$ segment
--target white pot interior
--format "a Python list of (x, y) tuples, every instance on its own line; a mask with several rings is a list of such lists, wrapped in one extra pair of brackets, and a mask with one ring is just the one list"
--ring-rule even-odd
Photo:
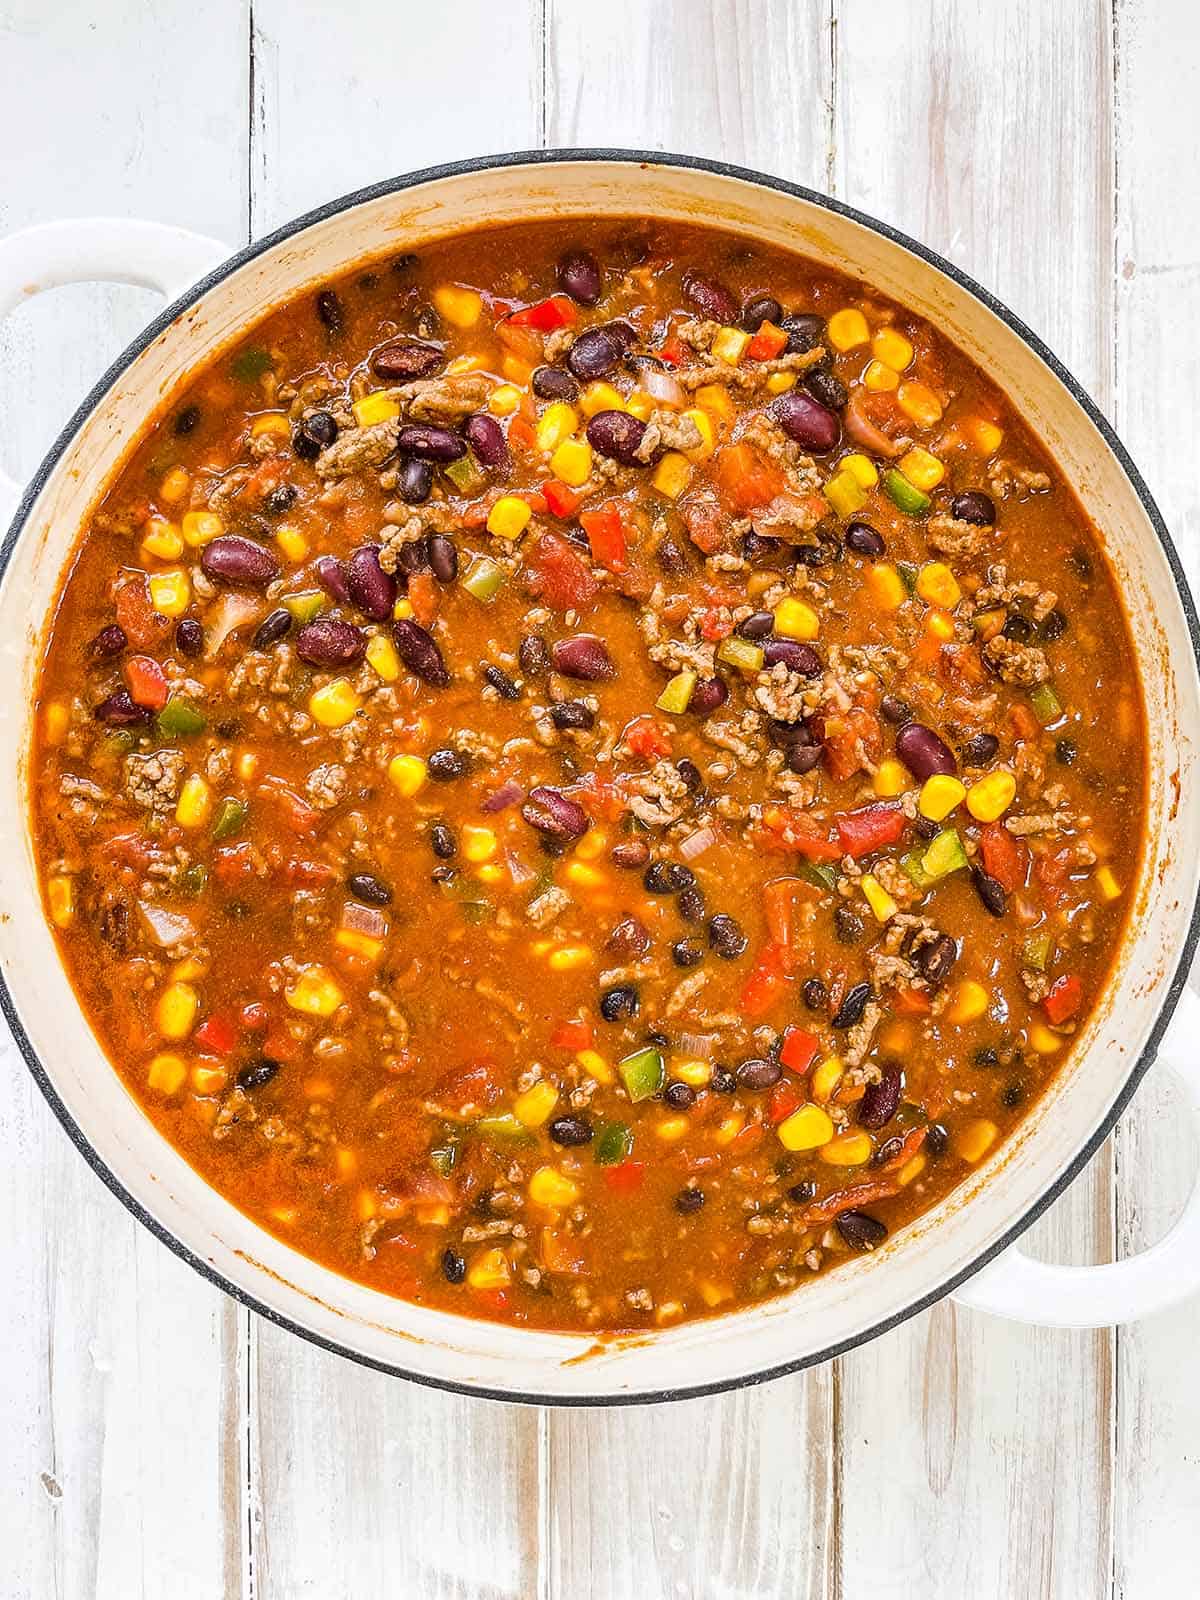
[[(819, 1356), (904, 1313), (963, 1272), (1028, 1213), (1099, 1131), (1144, 1050), (1184, 946), (1200, 864), (1200, 786), (1196, 781), (1200, 694), (1187, 620), (1165, 550), (1136, 491), (1101, 434), (1061, 381), (1010, 326), (929, 262), (863, 224), (791, 195), (706, 170), (607, 160), (498, 167), (448, 176), (358, 204), (309, 226), (242, 265), (156, 336), (119, 377), (66, 446), (31, 508), (0, 588), (0, 813), (12, 820), (1, 841), (0, 965), (20, 1025), (66, 1111), (103, 1166), (163, 1230), (228, 1283), (284, 1319), (352, 1353), (439, 1382), (547, 1399), (626, 1397), (721, 1384)], [(598, 1345), (588, 1337), (540, 1334), (424, 1310), (383, 1296), (322, 1268), (262, 1231), (208, 1187), (155, 1131), (108, 1064), (76, 1004), (42, 913), (25, 817), (30, 717), (44, 622), (79, 529), (143, 422), (187, 372), (241, 333), (265, 308), (372, 255), (418, 247), (430, 237), (478, 225), (574, 213), (703, 221), (806, 254), (866, 280), (934, 322), (998, 379), (1043, 439), (1101, 531), (1132, 617), (1150, 715), (1151, 768), (1148, 840), (1125, 953), (1072, 1059), (1025, 1128), (945, 1201), (878, 1250), (769, 1305), (663, 1332)]]

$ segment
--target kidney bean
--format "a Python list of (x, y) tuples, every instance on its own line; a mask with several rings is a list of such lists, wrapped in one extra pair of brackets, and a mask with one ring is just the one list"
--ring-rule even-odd
[(985, 766), (993, 760), (999, 750), (999, 739), (989, 732), (981, 732), (968, 739), (960, 748), (964, 764), (970, 766)]
[(848, 403), (849, 393), (846, 387), (829, 366), (822, 364), (812, 368), (802, 380), (804, 389), (824, 407), (835, 413), (844, 409)]
[(987, 911), (994, 917), (998, 918), (1004, 916), (1007, 906), (1007, 894), (1002, 884), (976, 864), (972, 869), (972, 880), (978, 896)]
[(950, 513), (955, 519), (981, 526), (990, 526), (995, 524), (995, 506), (990, 496), (982, 491), (976, 490), (968, 490), (955, 495), (950, 502)]
[(582, 382), (589, 382), (605, 377), (616, 368), (623, 358), (624, 348), (622, 340), (608, 327), (587, 329), (573, 341), (567, 356), (567, 364), (574, 377)]
[(826, 336), (826, 325), (824, 319), (815, 314), (802, 313), (790, 315), (781, 319), (779, 326), (788, 335), (787, 354), (804, 353), (824, 344)]
[(856, 1249), (867, 1251), (873, 1250), (887, 1238), (888, 1230), (885, 1224), (863, 1212), (855, 1210), (841, 1212), (835, 1219), (835, 1225), (847, 1244)]
[(644, 866), (649, 856), (649, 847), (645, 840), (629, 840), (613, 846), (610, 852), (610, 858), (614, 864), (626, 870), (637, 870)]
[(129, 641), (124, 630), (119, 624), (113, 623), (101, 629), (92, 641), (91, 650), (94, 655), (103, 658), (115, 656), (125, 649)]
[(281, 607), (269, 613), (256, 630), (252, 640), (252, 648), (258, 651), (265, 651), (286, 635), (292, 624), (292, 615), (287, 609)]
[(880, 703), (880, 713), (889, 722), (895, 725), (902, 725), (911, 720), (911, 709), (907, 703), (895, 695), (888, 694), (883, 697)]
[(482, 413), (476, 413), (468, 418), (465, 427), (466, 437), (481, 464), (492, 469), (505, 469), (511, 464), (511, 458), (508, 443), (504, 433), (499, 424), (492, 416)]
[(218, 583), (256, 587), (265, 587), (279, 575), (280, 564), (273, 552), (249, 539), (236, 535), (221, 535), (206, 544), (201, 551), (200, 565), (206, 577)]
[(690, 269), (684, 273), (681, 286), (685, 298), (704, 318), (726, 325), (735, 323), (738, 315), (737, 301), (727, 287), (720, 282)]
[(720, 708), (727, 701), (729, 692), (726, 684), (720, 676), (712, 676), (699, 680), (693, 689), (688, 705), (688, 711), (699, 717), (707, 717)]
[(586, 1118), (578, 1116), (563, 1116), (555, 1119), (549, 1123), (547, 1131), (552, 1141), (561, 1146), (568, 1147), (583, 1146), (593, 1139), (593, 1127)]
[(465, 453), (467, 448), (463, 439), (445, 427), (426, 423), (410, 423), (400, 428), (397, 437), (397, 448), (401, 454), (439, 463), (448, 463), (461, 458)]
[(393, 901), (393, 892), (390, 886), (376, 875), (364, 872), (355, 874), (350, 877), (347, 885), (353, 895), (362, 902), (374, 906), (385, 906)]
[(569, 403), (578, 398), (580, 391), (579, 384), (571, 374), (557, 367), (548, 365), (536, 368), (532, 376), (532, 387), (535, 395), (543, 399), (561, 401)]
[(764, 667), (768, 669), (780, 663), (785, 664), (788, 670), (807, 677), (817, 676), (822, 672), (823, 666), (820, 657), (811, 644), (787, 638), (765, 639), (763, 646)]
[(605, 680), (614, 676), (615, 670), (606, 645), (599, 636), (592, 634), (579, 634), (553, 644), (551, 654), (555, 670), (567, 677), (589, 681)]
[(567, 700), (552, 704), (550, 708), (550, 717), (554, 726), (561, 730), (589, 730), (594, 726), (595, 714), (585, 702), (578, 700)]
[(440, 583), (449, 584), (456, 579), (458, 571), (458, 559), (457, 548), (453, 541), (442, 533), (431, 533), (428, 540), (428, 556), (430, 568)]
[(379, 546), (365, 545), (355, 550), (351, 556), (347, 571), (346, 584), (350, 601), (373, 621), (384, 621), (391, 617), (397, 594), (396, 578), (382, 570), (379, 560)]
[(929, 728), (917, 722), (910, 722), (901, 728), (896, 737), (896, 754), (915, 777), (922, 781), (936, 774), (955, 775), (957, 768), (955, 758), (941, 738)]
[(922, 946), (915, 958), (915, 964), (922, 975), (931, 986), (936, 986), (944, 982), (957, 960), (958, 950), (956, 941), (947, 934), (939, 934), (936, 939)]
[(807, 450), (817, 453), (825, 453), (835, 448), (841, 438), (841, 424), (835, 412), (828, 409), (809, 394), (792, 389), (777, 397), (768, 410), (787, 436)]
[(396, 381), (407, 381), (429, 377), (444, 361), (444, 352), (438, 345), (410, 337), (402, 337), (390, 341), (379, 348), (371, 358), (372, 369), (381, 379)]
[(766, 611), (760, 611), (749, 615), (738, 624), (736, 631), (741, 637), (752, 640), (762, 639), (771, 634), (774, 626), (774, 617), (772, 612)]
[(865, 522), (855, 521), (850, 524), (846, 532), (845, 539), (846, 547), (855, 553), (871, 558), (882, 557), (886, 551), (885, 541), (878, 531)]
[(333, 290), (323, 290), (316, 295), (316, 307), (318, 318), (330, 332), (339, 332), (343, 324), (342, 306), (338, 296)]
[(605, 410), (594, 414), (587, 426), (587, 438), (592, 447), (600, 454), (628, 466), (638, 465), (637, 452), (641, 445), (646, 431), (646, 424), (628, 412)]
[(135, 703), (127, 689), (123, 687), (118, 689), (97, 705), (93, 713), (96, 719), (110, 726), (132, 726), (148, 722), (152, 719), (153, 713), (147, 708)]
[(561, 288), (577, 303), (588, 306), (596, 304), (601, 297), (602, 283), (600, 267), (594, 256), (585, 250), (573, 249), (566, 252), (559, 261), (557, 269), (557, 280)]
[(522, 816), (531, 827), (548, 839), (565, 842), (581, 837), (590, 827), (590, 819), (581, 805), (560, 791), (547, 786), (540, 786), (531, 791), (522, 808)]
[(397, 491), (401, 499), (408, 504), (422, 504), (428, 499), (432, 489), (433, 479), (433, 469), (430, 462), (411, 456), (400, 461), (397, 474)]
[(750, 298), (743, 305), (740, 318), (740, 324), (744, 331), (756, 333), (762, 322), (766, 321), (776, 326), (782, 326), (783, 311), (779, 301), (769, 294), (762, 294)]
[(431, 634), (413, 619), (397, 619), (393, 624), (393, 635), (397, 650), (405, 664), (414, 674), (432, 686), (445, 687), (451, 682), (451, 676), (445, 665), (440, 648)]
[(868, 1001), (872, 998), (871, 984), (864, 981), (852, 986), (846, 993), (837, 1012), (831, 1020), (831, 1026), (840, 1029), (848, 1029), (854, 1026), (861, 1020)]
[(321, 586), (330, 597), (340, 604), (349, 604), (350, 598), (347, 582), (346, 564), (340, 559), (332, 555), (327, 554), (319, 557), (315, 564), (316, 576)]
[(366, 636), (359, 628), (344, 620), (319, 617), (304, 625), (297, 634), (295, 645), (297, 656), (309, 665), (329, 669), (353, 665), (362, 658), (366, 647)]
[(890, 1121), (897, 1111), (901, 1096), (902, 1078), (900, 1068), (893, 1063), (884, 1068), (879, 1082), (868, 1084), (859, 1103), (858, 1120), (861, 1125), (872, 1130), (881, 1129)]

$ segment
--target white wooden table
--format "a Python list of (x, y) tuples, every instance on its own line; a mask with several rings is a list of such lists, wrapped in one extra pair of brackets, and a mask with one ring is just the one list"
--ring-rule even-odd
[[(1200, 1304), (1126, 1330), (1078, 1334), (1029, 1330), (940, 1306), (849, 1358), (758, 1390), (658, 1409), (556, 1414), (449, 1397), (355, 1368), (255, 1319), (197, 1277), (132, 1221), (67, 1144), (10, 1043), (0, 1039), (0, 1279), (6, 1288), (0, 1381), (0, 1595), (5, 1600), (484, 1600), (792, 1597), (1149, 1600), (1200, 1593)], [(117, 212), (166, 219), (238, 244), (320, 201), (384, 176), (454, 157), (549, 143), (656, 147), (724, 157), (830, 191), (906, 229), (966, 268), (1041, 331), (1123, 431), (1195, 573), (1200, 537), (1195, 440), (1200, 404), (1200, 211), (1194, 177), (1200, 122), (1200, 14), (1191, 0), (546, 0), (356, 0), (0, 1), (0, 231), (59, 216)], [(26, 476), (90, 379), (148, 316), (150, 295), (84, 286), (41, 297), (0, 328), (0, 457)], [(1152, 1074), (1114, 1138), (1035, 1233), (1057, 1258), (1100, 1261), (1162, 1233), (1195, 1161)]]

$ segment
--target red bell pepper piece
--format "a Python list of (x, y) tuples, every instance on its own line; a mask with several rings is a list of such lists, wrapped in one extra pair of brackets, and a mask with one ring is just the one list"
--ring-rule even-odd
[(793, 1073), (800, 1074), (807, 1072), (820, 1050), (820, 1042), (817, 1036), (809, 1031), (794, 1025), (790, 1025), (785, 1029), (779, 1053), (779, 1059), (782, 1065)]
[(898, 842), (904, 832), (907, 822), (904, 812), (900, 808), (887, 805), (873, 805), (858, 811), (838, 815), (834, 820), (842, 852), (856, 859)]
[(830, 862), (839, 860), (843, 852), (839, 844), (830, 838), (822, 825), (806, 812), (770, 807), (764, 813), (763, 826), (766, 831), (765, 843), (780, 849), (792, 851), (813, 862)]
[(226, 1014), (214, 1013), (198, 1028), (193, 1036), (194, 1041), (201, 1049), (210, 1050), (219, 1055), (227, 1055), (235, 1046), (237, 1039), (237, 1033), (232, 1021)]
[(507, 434), (509, 445), (531, 453), (536, 447), (536, 433), (532, 425), (524, 418), (518, 415), (513, 415), (510, 419)]
[(785, 1079), (777, 1083), (772, 1090), (768, 1101), (767, 1112), (767, 1121), (774, 1127), (791, 1115), (803, 1102), (805, 1097), (802, 1090), (795, 1082)]
[(579, 520), (588, 537), (594, 561), (612, 571), (619, 573), (627, 570), (627, 539), (619, 510), (614, 505), (607, 505), (594, 511), (583, 513)]
[(702, 637), (709, 642), (717, 642), (732, 635), (734, 625), (732, 619), (724, 608), (714, 607), (702, 613), (699, 626)]
[(764, 947), (744, 984), (739, 997), (738, 1008), (741, 1015), (749, 1020), (757, 1020), (767, 1014), (782, 997), (787, 982), (782, 949), (777, 945), (769, 944)]
[(226, 887), (234, 886), (256, 875), (256, 868), (251, 846), (247, 841), (236, 845), (216, 849), (213, 858), (213, 869), (219, 882)]
[(514, 313), (507, 321), (514, 326), (531, 328), (543, 332), (551, 332), (564, 327), (575, 325), (578, 319), (577, 311), (572, 301), (564, 295), (554, 295)]
[(715, 457), (716, 475), (725, 499), (736, 512), (749, 512), (763, 508), (787, 488), (786, 480), (778, 469), (764, 461), (751, 446), (739, 443), (725, 446)]
[(687, 361), (689, 354), (688, 349), (678, 335), (672, 333), (664, 341), (657, 353), (662, 361), (671, 366), (677, 366)]
[(574, 490), (560, 481), (551, 479), (542, 486), (542, 493), (551, 514), (562, 519), (567, 519), (573, 516), (581, 503), (582, 497)]
[(627, 1159), (619, 1164), (603, 1169), (603, 1180), (610, 1190), (618, 1194), (632, 1194), (642, 1187), (645, 1175), (645, 1162)]
[(1078, 1012), (1082, 999), (1082, 982), (1077, 976), (1065, 974), (1055, 980), (1042, 1002), (1046, 1015), (1051, 1023), (1060, 1024), (1070, 1019)]
[(632, 720), (623, 731), (622, 742), (634, 755), (646, 760), (657, 760), (670, 755), (672, 748), (670, 738), (660, 725), (651, 716), (643, 715)]
[(761, 361), (773, 359), (779, 356), (787, 346), (788, 334), (782, 329), (768, 321), (764, 320), (747, 347), (746, 354), (751, 359)]
[(589, 1048), (593, 1041), (593, 1030), (591, 1024), (583, 1019), (568, 1019), (559, 1023), (550, 1036), (550, 1042), (553, 1047), (573, 1052)]
[(1009, 892), (1016, 890), (1024, 881), (1025, 873), (1021, 847), (1011, 833), (998, 821), (984, 824), (980, 833), (980, 845), (985, 871)]
[(407, 596), (413, 608), (413, 615), (416, 621), (425, 627), (429, 627), (436, 619), (440, 594), (440, 586), (431, 572), (419, 572), (409, 575), (407, 585)]
[(910, 1015), (925, 1015), (931, 1012), (932, 1004), (929, 996), (923, 991), (911, 988), (902, 988), (895, 991), (891, 1007), (897, 1014)]
[(123, 673), (130, 696), (136, 704), (157, 713), (165, 706), (169, 693), (166, 675), (161, 665), (155, 659), (137, 654), (125, 662)]

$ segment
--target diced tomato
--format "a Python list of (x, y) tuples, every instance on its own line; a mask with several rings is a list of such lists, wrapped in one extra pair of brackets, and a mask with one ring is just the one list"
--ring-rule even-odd
[(543, 332), (551, 332), (577, 323), (578, 315), (574, 304), (566, 295), (555, 295), (517, 311), (507, 321), (511, 326), (531, 328)]
[(686, 502), (679, 508), (691, 540), (705, 555), (712, 555), (720, 551), (725, 543), (726, 531), (726, 519), (717, 500), (708, 496), (704, 496)]
[(582, 502), (582, 496), (572, 489), (558, 480), (551, 479), (541, 487), (549, 512), (558, 518), (567, 519), (573, 516)]
[(526, 583), (530, 590), (555, 610), (581, 609), (590, 605), (595, 599), (599, 586), (582, 557), (558, 533), (546, 532), (541, 534), (525, 558), (523, 570)]
[(261, 1002), (252, 1002), (242, 1007), (240, 1015), (242, 1026), (248, 1030), (256, 1032), (265, 1030), (270, 1024), (270, 1015), (266, 1007)]
[(893, 1197), (898, 1191), (897, 1184), (888, 1180), (879, 1179), (854, 1185), (832, 1193), (808, 1206), (803, 1213), (802, 1220), (807, 1225), (831, 1222), (843, 1211), (854, 1209), (876, 1201)]
[(582, 1275), (588, 1271), (587, 1243), (577, 1235), (562, 1229), (543, 1227), (541, 1234), (540, 1251), (542, 1264), (547, 1271), (571, 1275)]
[(282, 868), (283, 879), (290, 886), (302, 886), (307, 887), (318, 886), (329, 882), (336, 876), (330, 863), (294, 857), (285, 861)]
[(843, 853), (857, 859), (898, 842), (907, 826), (907, 818), (899, 807), (882, 804), (870, 806), (858, 811), (839, 814), (835, 819), (839, 843)]
[(778, 357), (786, 347), (788, 342), (788, 334), (782, 329), (768, 321), (763, 321), (747, 347), (746, 354), (752, 360), (764, 361)]
[(506, 317), (496, 325), (497, 338), (512, 354), (532, 368), (541, 364), (543, 356), (543, 342), (535, 330), (523, 326), (512, 317)]
[(232, 887), (256, 875), (256, 867), (251, 845), (246, 841), (235, 845), (218, 848), (213, 855), (213, 869), (218, 881), (227, 887)]
[(1034, 874), (1041, 888), (1044, 901), (1055, 908), (1065, 905), (1069, 897), (1067, 879), (1074, 860), (1072, 849), (1068, 846), (1053, 854), (1048, 853), (1037, 855), (1034, 864)]
[(267, 795), (277, 803), (286, 824), (294, 833), (303, 834), (314, 830), (320, 821), (320, 813), (310, 805), (278, 778), (268, 777), (259, 786), (259, 792)]
[(767, 1121), (774, 1127), (784, 1120), (804, 1102), (804, 1093), (798, 1084), (791, 1080), (783, 1079), (774, 1086), (769, 1097), (767, 1109)]
[(499, 1288), (474, 1290), (476, 1303), (487, 1311), (494, 1317), (503, 1317), (508, 1311), (510, 1304), (510, 1296), (507, 1291)]
[(1051, 1023), (1060, 1024), (1075, 1016), (1079, 1009), (1082, 999), (1082, 982), (1077, 976), (1065, 974), (1055, 980), (1042, 1002), (1046, 1014)]
[(657, 760), (670, 755), (672, 747), (668, 734), (652, 716), (642, 715), (632, 720), (626, 727), (622, 736), (622, 743), (635, 755), (646, 760)]
[(733, 620), (726, 609), (713, 607), (703, 612), (700, 619), (699, 629), (702, 637), (709, 642), (715, 642), (725, 639), (732, 634), (734, 626)]
[(558, 1024), (550, 1036), (550, 1043), (553, 1047), (573, 1052), (589, 1048), (593, 1041), (593, 1030), (591, 1024), (583, 1019), (568, 1019)]
[(838, 779), (850, 778), (863, 767), (863, 752), (872, 760), (877, 762), (882, 752), (882, 740), (879, 719), (872, 710), (862, 706), (852, 706), (848, 710), (824, 716), (820, 724), (820, 733), (831, 775)]
[(733, 509), (740, 512), (748, 512), (765, 507), (778, 495), (786, 490), (786, 481), (779, 470), (763, 460), (751, 446), (740, 443), (727, 445), (718, 452), (715, 458), (716, 475), (724, 497)]
[(807, 1072), (820, 1050), (820, 1041), (815, 1034), (798, 1026), (790, 1025), (785, 1028), (779, 1052), (779, 1060), (784, 1067), (793, 1073), (800, 1074)]
[(122, 670), (131, 697), (136, 704), (154, 712), (161, 710), (168, 700), (168, 682), (162, 666), (155, 659), (137, 654), (127, 659)]
[(645, 1162), (627, 1159), (621, 1163), (604, 1169), (603, 1176), (606, 1186), (616, 1194), (631, 1194), (640, 1189), (644, 1181), (645, 1173)]
[(776, 848), (793, 851), (811, 862), (827, 862), (839, 860), (843, 851), (838, 842), (830, 838), (826, 829), (807, 812), (772, 806), (764, 810), (762, 821), (766, 831), (764, 842)]
[(233, 1022), (228, 1015), (221, 1013), (214, 1013), (198, 1028), (193, 1036), (195, 1044), (205, 1050), (210, 1050), (220, 1055), (226, 1055), (232, 1050), (237, 1040), (237, 1033)]
[(657, 353), (662, 361), (671, 366), (676, 366), (686, 362), (689, 354), (688, 349), (678, 335), (671, 333), (660, 347)]
[(435, 1102), (461, 1115), (468, 1106), (490, 1107), (502, 1096), (503, 1088), (497, 1063), (486, 1059), (478, 1059), (464, 1065), (452, 1068), (443, 1074), (434, 1085), (430, 1098)]
[(170, 619), (154, 610), (150, 597), (148, 581), (144, 572), (126, 574), (118, 583), (114, 592), (114, 603), (117, 621), (125, 633), (130, 644), (141, 651), (155, 649), (164, 644), (174, 625)]
[(1017, 741), (1028, 742), (1037, 740), (1041, 731), (1040, 725), (1031, 710), (1023, 704), (1015, 703), (1009, 707), (1007, 715)]
[(594, 511), (582, 513), (579, 520), (588, 537), (592, 555), (594, 560), (611, 571), (619, 573), (627, 569), (627, 540), (619, 509), (611, 504)]
[(1014, 836), (999, 822), (990, 822), (983, 826), (980, 833), (980, 845), (985, 872), (997, 881), (1008, 892), (1016, 891), (1024, 882), (1026, 873), (1026, 863), (1022, 847)]
[(154, 847), (139, 831), (114, 833), (101, 846), (103, 855), (123, 867), (144, 871), (154, 853)]
[(764, 1128), (762, 1122), (754, 1121), (743, 1127), (733, 1140), (730, 1147), (731, 1151), (736, 1156), (742, 1155), (759, 1144), (764, 1136)]
[(412, 605), (415, 620), (423, 626), (428, 627), (433, 623), (437, 615), (439, 598), (439, 585), (431, 572), (419, 572), (409, 575), (407, 587), (407, 597)]
[(885, 1172), (901, 1169), (919, 1150), (926, 1138), (927, 1127), (912, 1128), (903, 1136), (898, 1150), (881, 1164)]
[(510, 446), (527, 452), (531, 452), (536, 449), (536, 432), (530, 422), (520, 415), (514, 415), (510, 418), (507, 436)]
[(297, 1044), (283, 1025), (275, 1025), (265, 1036), (262, 1046), (262, 1053), (269, 1059), (281, 1062), (289, 1061), (295, 1058), (298, 1048)]
[(892, 1008), (899, 1015), (925, 1015), (931, 1012), (932, 1004), (928, 995), (923, 991), (911, 988), (902, 988), (895, 991), (892, 1002)]
[(764, 911), (770, 941), (780, 947), (790, 968), (794, 950), (794, 910), (798, 898), (809, 898), (813, 892), (811, 886), (794, 877), (773, 879), (765, 884), (763, 890)]
[(788, 985), (785, 968), (783, 951), (776, 944), (769, 944), (764, 947), (743, 986), (738, 1001), (738, 1012), (748, 1020), (757, 1020), (767, 1014), (782, 997)]

